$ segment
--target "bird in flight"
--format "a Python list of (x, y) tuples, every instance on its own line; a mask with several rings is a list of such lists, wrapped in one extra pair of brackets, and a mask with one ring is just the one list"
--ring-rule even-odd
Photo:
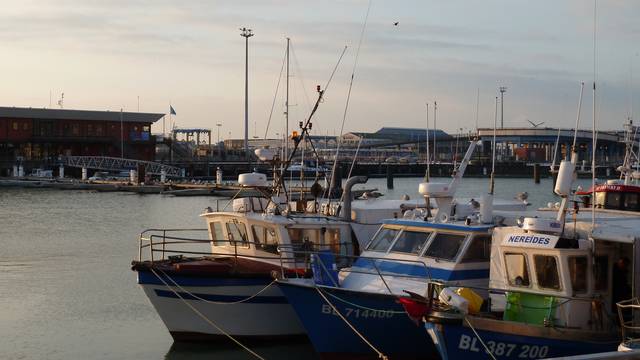
[(544, 121), (536, 124), (536, 123), (533, 122), (527, 119), (528, 122), (535, 128), (536, 128), (545, 123)]
[(399, 22), (393, 22), (395, 23), (392, 25), (397, 26), (399, 25)]

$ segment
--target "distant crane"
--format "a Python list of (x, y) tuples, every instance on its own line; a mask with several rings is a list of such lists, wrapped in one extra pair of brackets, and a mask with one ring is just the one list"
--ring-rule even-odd
[(527, 121), (531, 124), (533, 128), (537, 128), (541, 125), (545, 123), (544, 121), (536, 124), (536, 123), (533, 122), (527, 119)]

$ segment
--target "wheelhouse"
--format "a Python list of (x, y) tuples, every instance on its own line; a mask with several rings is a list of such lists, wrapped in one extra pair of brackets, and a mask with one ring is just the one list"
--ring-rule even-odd
[(427, 284), (426, 280), (438, 280), (459, 285), (484, 286), (488, 284), (492, 225), (466, 225), (462, 223), (435, 223), (418, 220), (394, 220), (385, 220), (352, 267), (341, 270), (342, 287), (351, 289), (378, 292), (402, 293), (404, 289), (419, 293), (425, 293)]
[[(617, 184), (613, 181), (609, 183), (595, 186), (595, 191), (591, 190), (578, 192), (576, 194), (582, 196), (585, 206), (594, 206), (598, 209), (618, 210), (640, 212), (640, 186), (634, 185), (629, 185)], [(593, 195), (595, 192), (595, 199), (593, 199)]]
[(514, 227), (495, 229), (492, 251), (493, 265), (491, 269), (490, 287), (491, 291), (491, 311), (502, 312), (504, 320), (549, 326), (598, 330), (613, 324), (612, 320), (615, 316), (615, 303), (633, 296), (631, 264), (629, 259), (635, 251), (634, 241), (585, 239), (573, 233), (567, 233), (563, 236), (545, 233), (533, 233)]
[(286, 217), (274, 215), (266, 217), (261, 214), (243, 213), (245, 214), (217, 212), (202, 214), (206, 218), (212, 254), (231, 254), (258, 257), (263, 261), (281, 264), (283, 259), (289, 263), (297, 257), (304, 257), (304, 251), (328, 250), (337, 255), (354, 255), (354, 246), (351, 235), (349, 224), (345, 222), (330, 220), (323, 217), (308, 217), (304, 216)]

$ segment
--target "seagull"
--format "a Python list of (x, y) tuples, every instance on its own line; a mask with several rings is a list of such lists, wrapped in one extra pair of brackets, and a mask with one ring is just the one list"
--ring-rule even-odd
[(536, 124), (536, 123), (533, 122), (527, 119), (528, 122), (535, 128), (536, 128), (545, 123), (544, 121)]
[(392, 25), (397, 26), (399, 25), (399, 22), (393, 22), (395, 23)]
[(520, 192), (516, 194), (515, 199), (517, 199), (523, 202), (526, 202), (528, 198), (528, 192), (524, 191), (526, 192)]

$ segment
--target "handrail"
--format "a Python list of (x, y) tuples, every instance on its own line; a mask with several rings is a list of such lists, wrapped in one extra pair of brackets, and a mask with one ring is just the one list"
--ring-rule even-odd
[(616, 303), (622, 335), (622, 342), (629, 340), (632, 341), (636, 341), (640, 340), (640, 319), (638, 318), (640, 315), (640, 301), (637, 297)]
[[(191, 229), (165, 229), (155, 228), (145, 230), (140, 233), (138, 241), (139, 245), (138, 257), (138, 261), (143, 262), (143, 251), (148, 248), (148, 260), (152, 262), (159, 260), (154, 254), (161, 254), (160, 260), (165, 260), (168, 254), (185, 255), (190, 256), (194, 255), (209, 256), (224, 256), (233, 257), (236, 264), (238, 258), (247, 258), (280, 261), (282, 267), (282, 254), (275, 254), (269, 256), (250, 254), (243, 254), (238, 251), (238, 247), (242, 248), (246, 248), (252, 245), (257, 249), (261, 249), (266, 246), (270, 246), (277, 245), (276, 249), (282, 248), (291, 250), (308, 248), (313, 249), (320, 249), (326, 246), (333, 246), (328, 244), (327, 245), (310, 243), (292, 244), (269, 244), (262, 242), (240, 240), (222, 239), (213, 240), (209, 238), (195, 238), (183, 236), (174, 236), (182, 233), (208, 231), (208, 229), (197, 228)], [(233, 246), (233, 252), (215, 252), (211, 247), (208, 251), (203, 251), (191, 249), (178, 248), (179, 245), (192, 245), (196, 246), (199, 244), (214, 244), (227, 247)], [(340, 247), (350, 245), (349, 243), (339, 243)]]

